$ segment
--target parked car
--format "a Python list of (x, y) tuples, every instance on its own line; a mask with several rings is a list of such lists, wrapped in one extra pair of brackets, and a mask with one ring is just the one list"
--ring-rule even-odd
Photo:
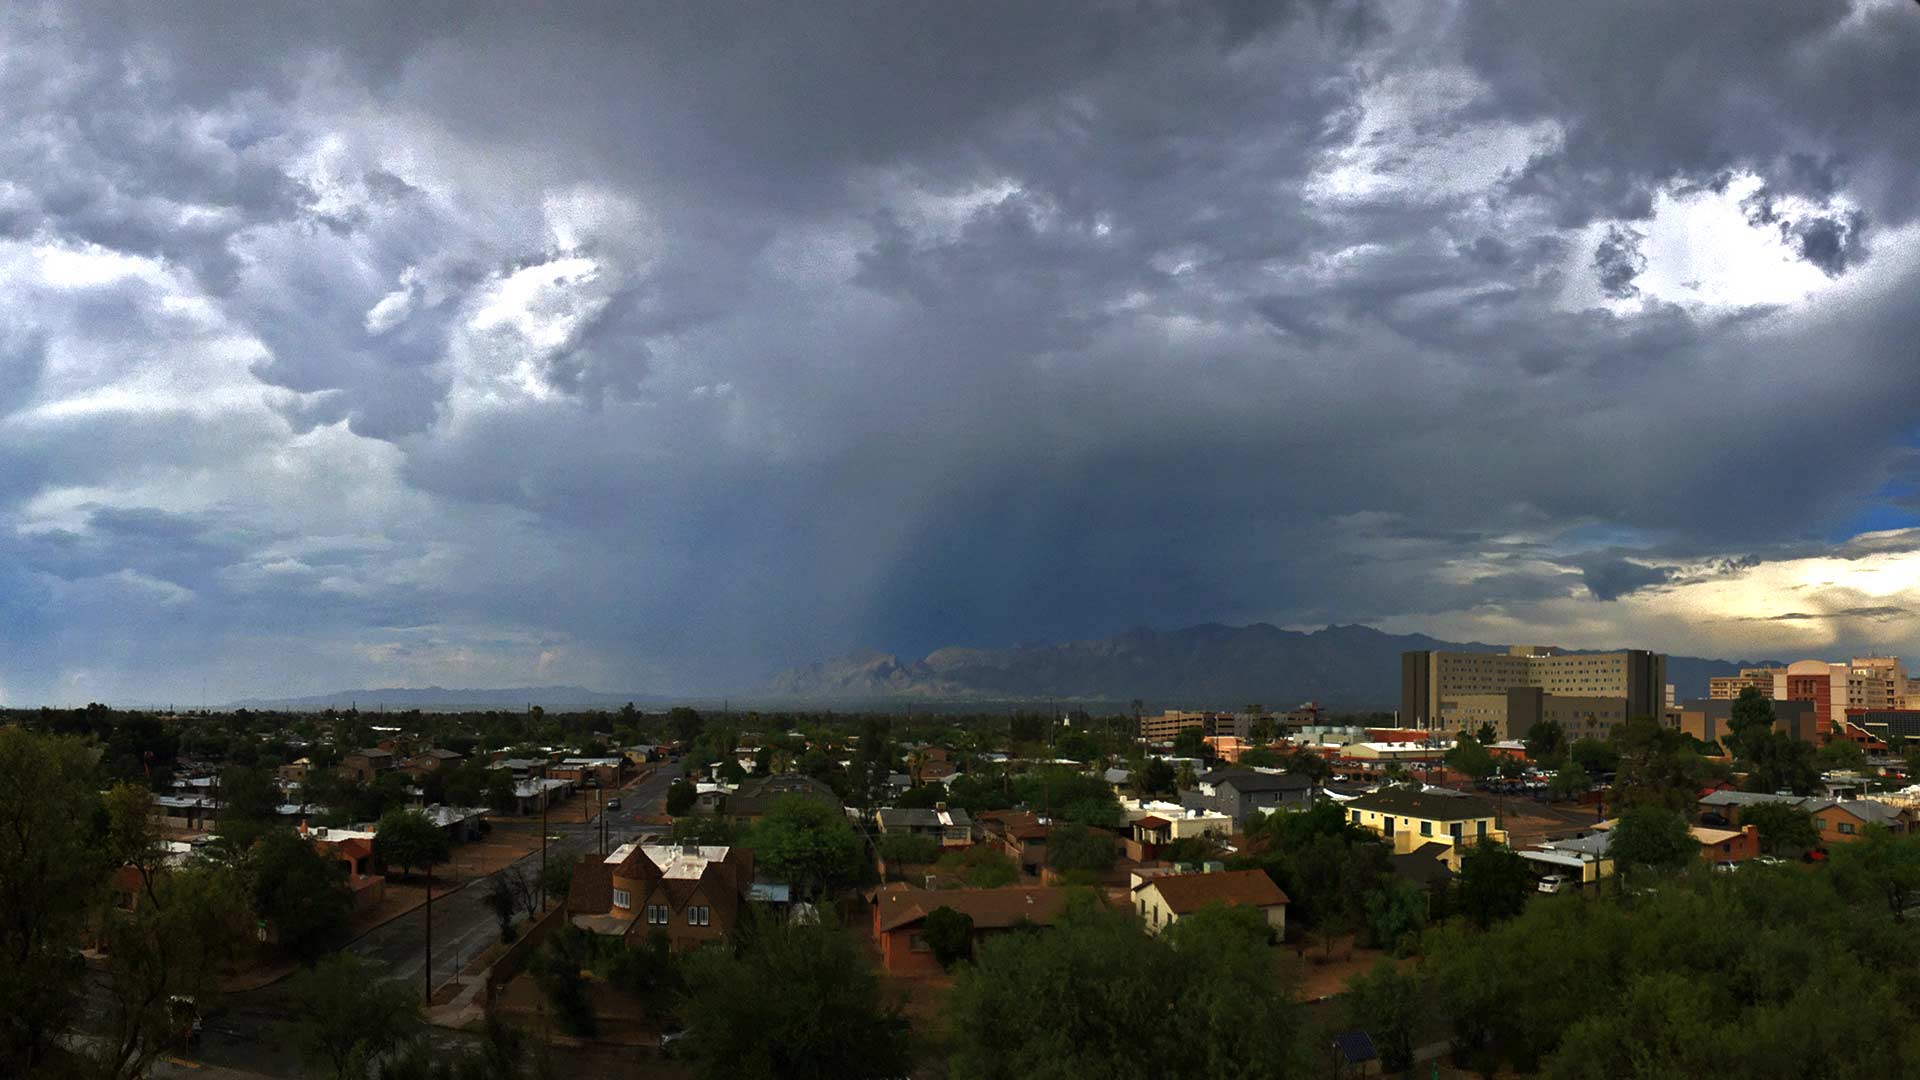
[(621, 809), (621, 799), (617, 797), (607, 800), (605, 809), (611, 811), (616, 811)]
[(662, 1057), (676, 1057), (680, 1049), (679, 1045), (688, 1033), (684, 1030), (674, 1030), (662, 1034), (659, 1041), (659, 1049)]
[(1756, 864), (1770, 866), (1779, 866), (1785, 864), (1785, 860), (1769, 855), (1761, 855), (1750, 861)]
[(1556, 894), (1569, 890), (1571, 883), (1566, 876), (1558, 874), (1551, 874), (1542, 878), (1537, 885), (1538, 892), (1545, 894)]
[(1715, 872), (1724, 873), (1731, 873), (1735, 871), (1739, 868), (1739, 863), (1734, 861), (1727, 860), (1723, 860), (1715, 863), (1713, 868)]

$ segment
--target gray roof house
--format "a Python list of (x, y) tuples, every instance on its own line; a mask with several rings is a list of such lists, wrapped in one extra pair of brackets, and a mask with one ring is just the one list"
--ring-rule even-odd
[(1274, 773), (1235, 769), (1223, 769), (1209, 772), (1197, 778), (1197, 787), (1179, 792), (1182, 807), (1226, 814), (1238, 828), (1250, 817), (1280, 809), (1305, 810), (1313, 804), (1315, 784), (1306, 776), (1286, 772)]

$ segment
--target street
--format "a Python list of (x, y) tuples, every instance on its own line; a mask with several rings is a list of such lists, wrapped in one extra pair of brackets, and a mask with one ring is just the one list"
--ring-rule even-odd
[[(195, 1062), (275, 1076), (297, 1075), (299, 1061), (282, 1028), (295, 1012), (288, 978), (258, 990), (226, 996), (208, 1010)], [(436, 892), (432, 902), (433, 982), (436, 989), (452, 979), (460, 967), (498, 939), (498, 920), (483, 901), (489, 879), (482, 877), (444, 895)], [(383, 965), (392, 977), (422, 984), (426, 933), (425, 908), (407, 913), (367, 933), (346, 949)], [(547, 861), (571, 864), (583, 854), (599, 850), (600, 825), (590, 790), (561, 804), (549, 814), (547, 829)], [(634, 819), (663, 803), (668, 786), (681, 774), (678, 764), (662, 764), (648, 778), (617, 793), (623, 808), (607, 814), (607, 849), (657, 831), (637, 825)], [(475, 1037), (463, 1032), (430, 1027), (429, 1037), (437, 1048), (453, 1051), (474, 1045)], [(514, 864), (537, 874), (542, 856), (537, 849)]]

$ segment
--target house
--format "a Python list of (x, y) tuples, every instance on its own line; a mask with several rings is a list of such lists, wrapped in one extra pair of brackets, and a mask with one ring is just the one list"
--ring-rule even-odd
[(465, 757), (456, 752), (440, 748), (432, 748), (414, 755), (404, 760), (400, 767), (417, 781), (423, 779), (427, 774), (445, 768), (451, 768)]
[(557, 779), (568, 780), (582, 786), (617, 787), (621, 780), (626, 763), (625, 757), (566, 757), (548, 770), (547, 775)]
[(353, 910), (357, 911), (380, 903), (384, 896), (385, 877), (375, 871), (373, 862), (372, 833), (352, 830), (321, 828), (304, 833), (320, 853), (343, 864), (345, 872), (344, 880), (352, 896)]
[(275, 767), (275, 772), (278, 779), (283, 783), (296, 784), (304, 782), (312, 766), (310, 758), (302, 757), (293, 762)]
[(801, 796), (831, 807), (838, 814), (844, 812), (842, 803), (831, 787), (823, 782), (805, 775), (788, 773), (765, 777), (751, 777), (740, 782), (724, 799), (721, 812), (738, 824), (750, 823), (765, 815), (777, 801), (788, 796)]
[(1449, 793), (1416, 791), (1406, 787), (1390, 787), (1351, 800), (1341, 805), (1351, 823), (1375, 833), (1391, 844), (1396, 854), (1405, 854), (1430, 841), (1448, 845), (1453, 849), (1446, 858), (1449, 868), (1458, 872), (1459, 848), (1476, 843), (1505, 843), (1508, 835), (1498, 827), (1494, 805), (1484, 798)]
[(1289, 899), (1263, 870), (1248, 870), (1163, 875), (1144, 878), (1132, 889), (1134, 906), (1149, 931), (1156, 934), (1182, 917), (1213, 905), (1252, 907), (1261, 912), (1277, 936), (1284, 937)]
[(1224, 814), (1208, 811), (1183, 809), (1169, 803), (1123, 803), (1128, 821), (1122, 836), (1123, 852), (1126, 858), (1138, 862), (1158, 858), (1161, 850), (1180, 840), (1200, 836), (1226, 837), (1234, 832), (1233, 821)]
[(589, 856), (575, 867), (567, 901), (570, 920), (575, 926), (594, 933), (636, 940), (658, 933), (666, 936), (673, 950), (682, 951), (723, 939), (736, 924), (750, 901), (754, 883), (753, 852), (740, 847), (628, 843), (603, 858)]
[(881, 953), (882, 965), (892, 974), (936, 973), (941, 967), (922, 938), (925, 919), (933, 911), (945, 906), (970, 917), (973, 924), (972, 946), (976, 953), (983, 941), (1024, 926), (1051, 926), (1065, 909), (1071, 890), (1061, 888), (1017, 886), (989, 889), (928, 890), (904, 883), (894, 883), (876, 890), (869, 896), (873, 904), (873, 932)]
[(149, 813), (149, 819), (164, 828), (186, 832), (204, 832), (213, 828), (215, 817), (215, 805), (211, 798), (200, 796), (156, 795), (151, 796), (152, 808)]
[(1544, 841), (1529, 849), (1518, 851), (1519, 855), (1544, 874), (1555, 874), (1580, 887), (1593, 885), (1614, 873), (1614, 861), (1609, 853), (1611, 838), (1610, 831), (1601, 830), (1564, 839)]
[(1713, 821), (1718, 820), (1734, 825), (1738, 825), (1740, 812), (1751, 805), (1777, 804), (1804, 809), (1812, 800), (1806, 797), (1782, 793), (1765, 793), (1721, 789), (1709, 791), (1698, 800), (1703, 820)]
[(1911, 810), (1868, 798), (1842, 801), (1828, 800), (1810, 801), (1806, 808), (1811, 814), (1821, 844), (1846, 843), (1859, 839), (1868, 825), (1879, 825), (1896, 834), (1907, 834), (1911, 829), (1913, 819)]
[(1049, 823), (1028, 811), (1003, 810), (999, 811), (983, 811), (976, 820), (982, 842), (997, 845), (1017, 863), (1023, 872), (1037, 875), (1046, 862), (1046, 841), (1049, 834)]
[(1712, 863), (1738, 862), (1757, 857), (1760, 853), (1758, 826), (1748, 825), (1736, 830), (1732, 830), (1695, 826), (1690, 830), (1695, 840), (1700, 846), (1700, 857)]
[(543, 778), (547, 776), (550, 763), (544, 759), (526, 758), (502, 758), (491, 763), (487, 768), (509, 770), (515, 782), (524, 782), (528, 780)]
[(885, 808), (875, 812), (876, 825), (882, 834), (904, 833), (928, 837), (936, 841), (943, 847), (965, 847), (972, 843), (972, 819), (964, 808), (949, 809), (945, 803), (940, 803), (931, 809), (914, 808), (904, 809)]
[(380, 775), (393, 769), (397, 761), (391, 750), (372, 747), (353, 751), (343, 756), (338, 769), (341, 774), (364, 783), (370, 783)]
[(1305, 810), (1312, 806), (1314, 783), (1301, 774), (1285, 772), (1276, 773), (1226, 768), (1198, 776), (1196, 788), (1179, 792), (1181, 804), (1187, 808), (1225, 814), (1238, 828), (1253, 816), (1281, 809)]

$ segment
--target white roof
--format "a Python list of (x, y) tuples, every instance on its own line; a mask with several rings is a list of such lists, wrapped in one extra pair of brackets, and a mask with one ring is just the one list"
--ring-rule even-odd
[(645, 844), (641, 849), (667, 879), (698, 879), (704, 872), (709, 863), (724, 860), (730, 848), (724, 846), (687, 846), (668, 844)]

